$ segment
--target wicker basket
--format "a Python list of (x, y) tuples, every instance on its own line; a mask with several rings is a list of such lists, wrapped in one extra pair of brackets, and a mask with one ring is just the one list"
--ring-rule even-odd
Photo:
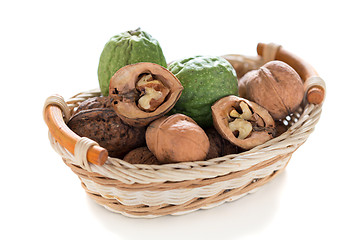
[(263, 144), (243, 153), (224, 156), (219, 158), (202, 161), (160, 165), (131, 164), (119, 159), (107, 157), (107, 152), (96, 143), (86, 138), (81, 138), (74, 133), (66, 126), (66, 122), (76, 107), (83, 101), (91, 97), (100, 96), (100, 91), (96, 90), (79, 93), (66, 102), (59, 96), (52, 96), (47, 99), (44, 108), (44, 118), (49, 128), (49, 138), (52, 146), (61, 157), (65, 163), (79, 178), (87, 194), (99, 204), (112, 211), (131, 217), (151, 218), (166, 215), (178, 215), (191, 212), (200, 209), (206, 209), (214, 207), (226, 202), (233, 201), (253, 192), (276, 176), (285, 169), (294, 151), (305, 142), (319, 120), (325, 91), (325, 85), (312, 67), (296, 56), (273, 44), (258, 44), (258, 51), (261, 61), (268, 61), (276, 59), (286, 62), (294, 68), (305, 82), (307, 94), (302, 106), (292, 115), (286, 118), (288, 129), (285, 133)]

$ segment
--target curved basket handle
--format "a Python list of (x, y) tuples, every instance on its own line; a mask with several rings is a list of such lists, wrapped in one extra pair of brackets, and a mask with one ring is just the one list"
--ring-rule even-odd
[[(43, 114), (45, 122), (47, 125), (51, 134), (56, 140), (58, 142), (70, 152), (74, 154), (75, 150), (75, 146), (77, 142), (82, 138), (74, 133), (66, 124), (64, 120), (61, 104), (53, 104), (46, 101), (45, 104)], [(108, 157), (108, 153), (107, 150), (97, 145), (90, 147), (87, 153), (87, 160), (92, 163), (98, 165), (103, 165), (106, 161)], [(55, 98), (62, 99), (58, 94)], [(66, 118), (68, 114), (64, 113)]]
[[(275, 60), (279, 60), (285, 62), (297, 71), (300, 76), (304, 81), (304, 85), (306, 97), (308, 103), (317, 104), (321, 104), (325, 97), (325, 85), (324, 81), (320, 78), (318, 74), (312, 66), (297, 56), (287, 51), (280, 46), (278, 46), (275, 55)], [(257, 49), (258, 55), (263, 56), (265, 51), (263, 50), (270, 44), (258, 43)]]

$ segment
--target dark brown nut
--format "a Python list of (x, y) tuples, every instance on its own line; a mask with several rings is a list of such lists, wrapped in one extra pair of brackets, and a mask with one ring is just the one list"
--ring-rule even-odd
[(123, 160), (132, 164), (144, 164), (155, 165), (159, 165), (160, 163), (150, 150), (146, 147), (141, 147), (134, 149), (127, 153), (123, 159)]
[(276, 131), (275, 137), (277, 137), (284, 133), (288, 130), (289, 126), (284, 124), (284, 122), (279, 120), (277, 121), (275, 121)]
[(300, 105), (304, 96), (304, 88), (302, 80), (296, 71), (287, 64), (281, 61), (272, 61), (267, 63), (258, 70), (251, 71), (243, 76), (239, 81), (239, 96), (255, 102), (268, 110), (271, 115), (275, 120), (284, 118), (296, 110)]
[(206, 159), (210, 159), (220, 157), (231, 154), (236, 154), (241, 152), (241, 149), (236, 146), (232, 144), (221, 136), (216, 130), (215, 128), (209, 128), (205, 130), (205, 131), (209, 139), (210, 145), (209, 151), (207, 155)]
[(208, 153), (206, 157), (206, 159), (210, 159), (220, 157), (222, 156), (222, 139), (223, 139), (217, 132), (214, 128), (209, 128), (205, 130), (205, 131), (208, 137), (210, 145)]
[(145, 126), (154, 120), (163, 116), (170, 111), (180, 97), (183, 88), (179, 80), (169, 71), (163, 67), (154, 63), (143, 62), (125, 66), (118, 70), (110, 80), (109, 92), (109, 96), (113, 99), (112, 104), (115, 111), (124, 122), (130, 125), (137, 126)]
[(104, 97), (105, 96), (102, 96), (98, 97), (93, 97), (88, 99), (84, 101), (79, 105), (74, 113), (75, 114), (83, 110), (85, 110), (97, 108), (111, 108), (111, 102), (109, 97), (108, 96)]
[(257, 104), (246, 99), (231, 95), (218, 100), (212, 107), (212, 113), (214, 126), (220, 135), (235, 145), (246, 150), (250, 149), (267, 141), (272, 138), (275, 130), (275, 123), (268, 111)]
[(112, 109), (106, 108), (102, 109), (98, 108), (81, 111), (71, 117), (68, 123), (68, 127), (77, 134), (82, 137), (87, 137), (97, 142), (101, 146), (108, 150), (109, 156), (119, 158), (123, 157), (126, 153), (135, 148), (145, 145), (145, 128), (143, 127), (139, 128), (128, 125), (123, 122)]
[(209, 150), (209, 140), (206, 134), (202, 128), (196, 124), (194, 120), (187, 116), (182, 114), (176, 114), (169, 116), (165, 116), (152, 122), (148, 127), (146, 131), (146, 142), (149, 149), (161, 163), (181, 162), (192, 161), (200, 161), (205, 159)]

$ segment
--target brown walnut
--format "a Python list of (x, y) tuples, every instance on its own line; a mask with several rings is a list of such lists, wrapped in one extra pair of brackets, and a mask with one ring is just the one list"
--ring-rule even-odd
[(112, 99), (112, 104), (115, 111), (122, 120), (129, 125), (138, 126), (145, 126), (154, 120), (166, 114), (175, 104), (179, 98), (183, 89), (183, 88), (179, 80), (169, 71), (163, 67), (154, 63), (143, 62), (125, 66), (117, 71), (110, 80), (109, 91), (109, 95)]
[(272, 138), (275, 131), (275, 123), (268, 111), (257, 104), (246, 99), (231, 95), (218, 100), (212, 107), (212, 113), (214, 126), (220, 135), (235, 145), (246, 150), (250, 149), (267, 141)]
[(182, 114), (176, 114), (169, 116), (165, 116), (152, 122), (148, 127), (146, 131), (146, 142), (149, 149), (156, 157), (160, 162), (165, 163), (177, 162), (196, 161), (204, 160), (206, 157), (209, 150), (209, 140), (206, 134), (202, 128), (196, 124), (194, 120), (187, 116)]
[(86, 100), (80, 103), (73, 115), (83, 110), (85, 110), (97, 108), (111, 108), (111, 102), (109, 97), (108, 96), (104, 97), (105, 96), (102, 96), (98, 97), (93, 97)]
[(283, 121), (279, 120), (275, 121), (276, 134), (275, 137), (277, 137), (284, 133), (288, 130), (289, 126), (290, 125), (285, 125)]
[(97, 142), (101, 146), (108, 150), (109, 156), (121, 158), (132, 149), (145, 145), (145, 127), (135, 127), (125, 124), (111, 108), (95, 108), (93, 109), (84, 110), (77, 113), (71, 117), (68, 123), (68, 127), (78, 135), (82, 137), (87, 137)]
[(160, 163), (150, 150), (146, 147), (141, 147), (134, 149), (127, 153), (123, 159), (123, 160), (132, 164), (150, 164), (148, 165), (156, 164), (156, 165), (160, 164)]
[(209, 139), (210, 145), (209, 151), (206, 157), (206, 159), (210, 159), (220, 157), (231, 154), (236, 154), (241, 152), (241, 149), (235, 145), (232, 144), (221, 136), (217, 131), (216, 129), (211, 127), (212, 128), (207, 128), (205, 131)]
[(257, 70), (250, 71), (239, 80), (239, 96), (255, 102), (268, 110), (271, 115), (275, 120), (284, 118), (296, 110), (300, 105), (304, 96), (304, 88), (302, 80), (296, 71), (289, 65), (281, 61), (270, 61)]

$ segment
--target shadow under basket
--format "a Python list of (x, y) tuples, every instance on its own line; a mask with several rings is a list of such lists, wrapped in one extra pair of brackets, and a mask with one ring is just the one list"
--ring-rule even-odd
[[(77, 94), (65, 102), (62, 97), (55, 95), (47, 99), (44, 108), (44, 118), (49, 128), (49, 136), (50, 142), (55, 151), (61, 156), (64, 162), (79, 178), (82, 186), (88, 195), (99, 204), (110, 210), (130, 217), (145, 218), (152, 218), (167, 215), (179, 215), (202, 209), (208, 209), (240, 198), (255, 191), (260, 187), (275, 177), (285, 169), (292, 155), (307, 139), (312, 132), (319, 119), (321, 114), (323, 98), (317, 102), (310, 99), (307, 93), (301, 107), (294, 113), (284, 120), (288, 129), (282, 134), (250, 150), (238, 154), (234, 154), (204, 161), (189, 162), (159, 165), (131, 164), (120, 159), (108, 157), (96, 143), (88, 139), (79, 137), (67, 127), (66, 123), (73, 111), (78, 107), (80, 103), (91, 97), (100, 96), (100, 90), (93, 90)], [(257, 61), (262, 63), (276, 59), (286, 62), (296, 70), (305, 83), (305, 93), (318, 88), (325, 94), (325, 84), (310, 65), (277, 45), (259, 43)], [(240, 67), (248, 66), (244, 57), (245, 64)]]

